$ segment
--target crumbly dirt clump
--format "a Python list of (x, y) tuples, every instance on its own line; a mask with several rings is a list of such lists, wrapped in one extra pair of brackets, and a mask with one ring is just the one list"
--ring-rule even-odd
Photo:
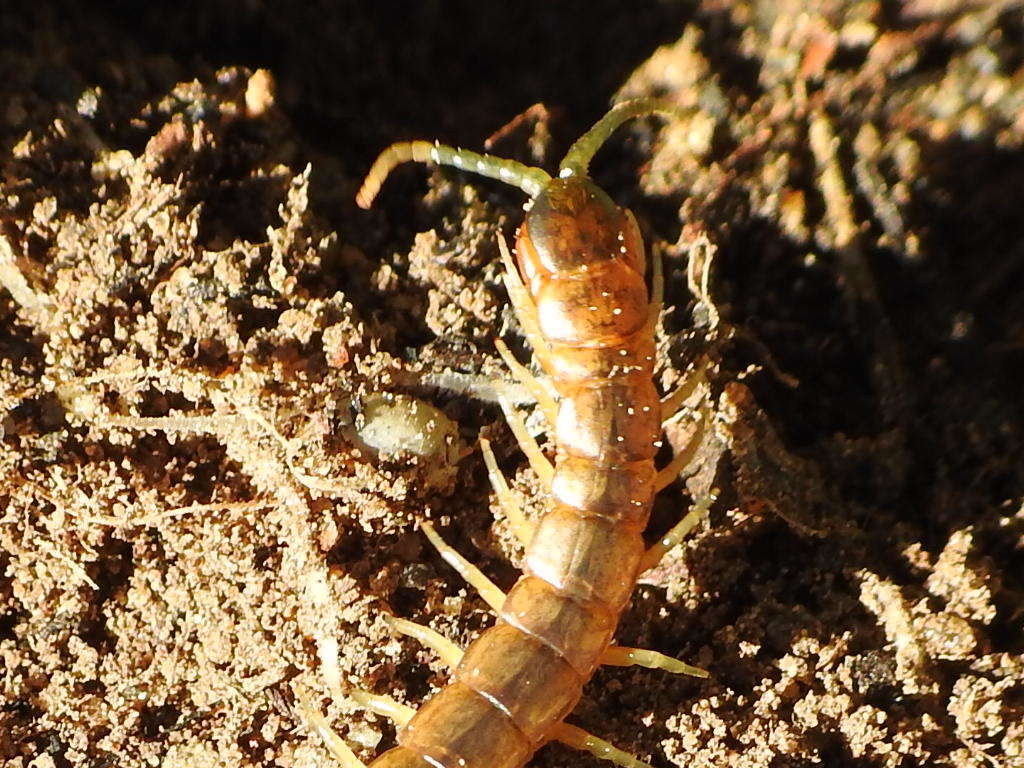
[[(325, 766), (333, 761), (302, 709), (309, 701), (366, 760), (395, 743), (394, 726), (357, 708), (345, 691), (361, 687), (415, 706), (448, 679), (441, 662), (386, 626), (388, 613), (427, 623), (463, 646), (491, 622), (487, 608), (424, 541), (416, 522), (427, 519), (504, 589), (513, 583), (521, 550), (489, 490), (475, 438), (487, 435), (528, 514), (546, 502), (496, 407), (495, 380), (508, 380), (491, 341), (500, 335), (524, 358), (527, 351), (501, 284), (495, 236), (520, 220), (520, 198), (496, 185), (449, 171), (397, 174), (370, 215), (352, 205), (375, 107), (330, 123), (331, 104), (378, 72), (381, 101), (412, 87), (380, 57), (324, 78), (322, 45), (366, 46), (367, 19), (274, 15), (281, 47), (259, 68), (247, 49), (142, 52), (112, 17), (0, 9), (13, 44), (0, 52), (0, 747), (0, 762), (13, 768)], [(658, 94), (693, 112), (670, 125), (642, 121), (611, 142), (594, 172), (615, 199), (633, 208), (668, 277), (658, 384), (669, 390), (702, 366), (709, 384), (697, 391), (714, 415), (696, 462), (656, 503), (652, 542), (702, 494), (717, 494), (708, 522), (642, 580), (618, 635), (623, 644), (654, 648), (708, 669), (707, 680), (636, 668), (600, 670), (572, 720), (657, 766), (1024, 766), (1024, 438), (1020, 391), (1024, 329), (1024, 219), (1018, 213), (1024, 173), (1024, 12), (1019, 3), (916, 2), (893, 7), (880, 3), (719, 2), (636, 13), (637, 29), (659, 29), (637, 61), (606, 54), (622, 74), (617, 99)], [(559, 111), (533, 132), (522, 125), (499, 137), (495, 151), (529, 162), (558, 153)], [(548, 23), (570, 25), (560, 10), (546, 9), (520, 26), (525, 48)], [(537, 766), (601, 763), (552, 745), (534, 759)], [(694, 420), (686, 414), (666, 430), (676, 450), (691, 439)], [(319, 114), (343, 139), (333, 144), (299, 116)], [(509, 389), (540, 435), (525, 392)], [(481, 121), (496, 130), (514, 114), (511, 109)]]

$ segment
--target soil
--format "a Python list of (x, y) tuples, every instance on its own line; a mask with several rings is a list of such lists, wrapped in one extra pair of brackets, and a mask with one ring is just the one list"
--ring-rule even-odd
[[(495, 238), (521, 221), (521, 192), (450, 170), (398, 169), (369, 213), (355, 208), (353, 194), (376, 153), (390, 141), (427, 137), (480, 150), (486, 138), (537, 101), (548, 105), (547, 122), (525, 121), (495, 138), (493, 152), (547, 167), (615, 100), (656, 94), (694, 111), (684, 120), (641, 120), (619, 131), (594, 163), (594, 179), (632, 210), (668, 274), (658, 382), (667, 390), (705, 366), (714, 419), (693, 467), (659, 498), (649, 532), (652, 542), (711, 488), (718, 493), (708, 521), (640, 583), (618, 641), (655, 649), (707, 668), (707, 680), (630, 667), (601, 669), (571, 720), (657, 766), (1024, 766), (1024, 215), (1024, 5), (1019, 2), (591, 2), (492, 4), (241, 3), (183, 1), (172, 5), (8, 2), (0, 10), (0, 428), (0, 762), (16, 768), (334, 765), (298, 703), (305, 694), (365, 760), (394, 744), (394, 726), (357, 708), (344, 691), (361, 687), (415, 706), (448, 678), (435, 656), (388, 629), (387, 614), (424, 622), (463, 645), (492, 622), (487, 608), (424, 541), (417, 522), (427, 520), (504, 589), (514, 582), (521, 551), (490, 491), (475, 438), (488, 435), (529, 514), (546, 503), (494, 401), (494, 380), (508, 380), (492, 341), (501, 336), (523, 360), (529, 354), (501, 284)], [(531, 764), (600, 766), (598, 759), (551, 744)], [(680, 449), (694, 421), (685, 413), (668, 437)]]

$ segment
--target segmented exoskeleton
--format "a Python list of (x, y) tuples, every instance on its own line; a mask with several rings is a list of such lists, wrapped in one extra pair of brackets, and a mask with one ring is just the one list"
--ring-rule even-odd
[[(455, 668), (452, 681), (416, 712), (382, 697), (361, 694), (363, 704), (400, 721), (399, 745), (374, 760), (372, 768), (517, 768), (547, 741), (558, 739), (629, 766), (643, 763), (563, 721), (580, 699), (583, 686), (599, 664), (636, 664), (698, 674), (702, 672), (656, 652), (610, 646), (612, 636), (640, 572), (651, 566), (707, 512), (706, 498), (659, 544), (647, 551), (642, 537), (655, 493), (674, 479), (695, 453), (702, 429), (685, 450), (660, 472), (654, 467), (664, 420), (695, 390), (695, 379), (663, 403), (654, 387), (655, 326), (662, 300), (660, 266), (655, 262), (650, 297), (645, 280), (646, 261), (640, 232), (631, 212), (619, 207), (586, 176), (591, 157), (615, 128), (628, 118), (680, 111), (659, 101), (639, 100), (618, 104), (568, 151), (556, 179), (537, 168), (428, 142), (398, 143), (382, 152), (356, 197), (360, 206), (368, 208), (391, 168), (406, 160), (431, 161), (468, 170), (518, 186), (532, 198), (516, 241), (517, 266), (501, 240), (509, 295), (546, 379), (534, 378), (499, 342), (498, 347), (516, 376), (533, 392), (555, 431), (556, 457), (552, 466), (527, 434), (518, 413), (505, 401), (504, 409), (535, 470), (551, 490), (551, 507), (533, 526), (515, 505), (486, 441), (481, 446), (498, 496), (526, 547), (525, 574), (506, 596), (443, 542), (426, 523), (424, 529), (445, 558), (477, 587), (499, 615), (497, 623), (462, 652), (428, 628), (395, 619), (392, 626), (433, 646)], [(315, 711), (311, 715), (339, 759), (351, 766), (361, 765)]]

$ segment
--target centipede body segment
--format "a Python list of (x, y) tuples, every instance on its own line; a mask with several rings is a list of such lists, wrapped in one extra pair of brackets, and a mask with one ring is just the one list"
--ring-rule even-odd
[[(616, 625), (634, 587), (640, 568), (651, 564), (642, 536), (660, 480), (655, 464), (662, 428), (662, 403), (652, 380), (655, 354), (654, 323), (661, 297), (648, 291), (643, 241), (632, 213), (619, 207), (586, 175), (590, 159), (615, 127), (634, 116), (679, 111), (651, 99), (618, 104), (571, 148), (554, 179), (540, 169), (426, 142), (393, 145), (381, 154), (356, 198), (360, 205), (368, 208), (390, 169), (404, 160), (432, 161), (469, 170), (519, 186), (533, 199), (516, 239), (516, 265), (506, 278), (513, 303), (548, 382), (527, 382), (539, 392), (551, 392), (555, 457), (550, 477), (551, 508), (533, 525), (521, 522), (518, 528), (528, 539), (522, 576), (500, 603), (497, 622), (462, 653), (449, 684), (430, 699), (400, 729), (397, 746), (374, 760), (373, 768), (519, 768), (546, 742), (558, 737), (585, 746), (562, 721), (579, 701), (584, 685), (605, 657), (612, 663), (640, 663), (624, 649), (609, 652)], [(520, 365), (516, 375), (530, 377)]]

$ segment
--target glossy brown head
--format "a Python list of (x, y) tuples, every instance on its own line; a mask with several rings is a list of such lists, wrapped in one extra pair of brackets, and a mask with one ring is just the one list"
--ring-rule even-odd
[(551, 180), (536, 197), (519, 233), (517, 244), (519, 264), (525, 281), (531, 283), (537, 276), (575, 271), (587, 265), (592, 266), (613, 259), (625, 262), (632, 270), (642, 275), (645, 267), (642, 239), (632, 215), (615, 204), (607, 194), (586, 177), (570, 176)]

